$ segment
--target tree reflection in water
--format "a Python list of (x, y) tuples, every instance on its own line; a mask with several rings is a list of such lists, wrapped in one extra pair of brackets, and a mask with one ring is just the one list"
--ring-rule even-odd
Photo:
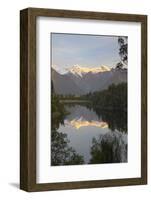
[(109, 128), (113, 131), (117, 130), (124, 133), (127, 133), (127, 111), (119, 109), (114, 109), (110, 110), (100, 109), (97, 107), (98, 108), (93, 108), (97, 115), (102, 118), (102, 120), (108, 123)]

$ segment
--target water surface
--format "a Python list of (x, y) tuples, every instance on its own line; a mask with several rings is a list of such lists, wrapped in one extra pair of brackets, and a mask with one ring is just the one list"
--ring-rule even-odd
[[(94, 109), (84, 105), (76, 105), (66, 104), (65, 107), (69, 114), (65, 117), (63, 123), (60, 123), (57, 132), (66, 134), (66, 138), (68, 139), (68, 144), (78, 155), (82, 156), (83, 160), (83, 164), (87, 164), (92, 163), (92, 164), (103, 163), (112, 163), (127, 162), (127, 136), (126, 131), (127, 131), (125, 127), (127, 127), (125, 119), (125, 115), (123, 112), (117, 111), (117, 113), (111, 111), (103, 112)], [(70, 163), (74, 165), (74, 162)]]

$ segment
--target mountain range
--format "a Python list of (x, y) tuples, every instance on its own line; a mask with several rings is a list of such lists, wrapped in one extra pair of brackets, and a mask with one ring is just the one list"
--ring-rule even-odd
[(92, 67), (86, 68), (88, 67), (83, 67), (76, 65), (74, 65), (74, 66), (70, 68), (63, 75), (58, 72), (53, 68), (51, 68), (51, 75), (53, 83), (55, 93), (59, 94), (68, 95), (70, 94), (79, 95), (85, 94), (90, 92), (99, 91), (109, 88), (107, 87), (112, 84), (117, 84), (123, 82), (127, 82), (127, 69), (116, 69), (108, 67), (109, 66)]

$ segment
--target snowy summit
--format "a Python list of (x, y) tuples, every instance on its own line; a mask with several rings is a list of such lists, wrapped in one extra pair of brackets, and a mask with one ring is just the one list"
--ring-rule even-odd
[(78, 65), (74, 65), (74, 66), (70, 68), (69, 67), (67, 71), (75, 75), (77, 75), (81, 77), (85, 74), (90, 72), (94, 74), (98, 73), (103, 72), (111, 71), (111, 68), (107, 66), (103, 65), (99, 67), (82, 67)]

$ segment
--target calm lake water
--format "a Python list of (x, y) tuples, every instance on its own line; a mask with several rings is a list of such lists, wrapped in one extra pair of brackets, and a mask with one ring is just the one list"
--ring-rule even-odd
[(117, 111), (117, 113), (111, 111), (103, 112), (96, 109), (95, 111), (87, 106), (81, 105), (69, 105), (65, 105), (66, 110), (70, 113), (64, 118), (64, 122), (59, 124), (59, 129), (58, 127), (57, 132), (66, 133), (69, 142), (69, 146), (70, 146), (74, 149), (76, 153), (82, 156), (85, 164), (92, 163), (92, 164), (103, 163), (112, 163), (127, 162), (127, 126), (126, 115), (121, 112)]

